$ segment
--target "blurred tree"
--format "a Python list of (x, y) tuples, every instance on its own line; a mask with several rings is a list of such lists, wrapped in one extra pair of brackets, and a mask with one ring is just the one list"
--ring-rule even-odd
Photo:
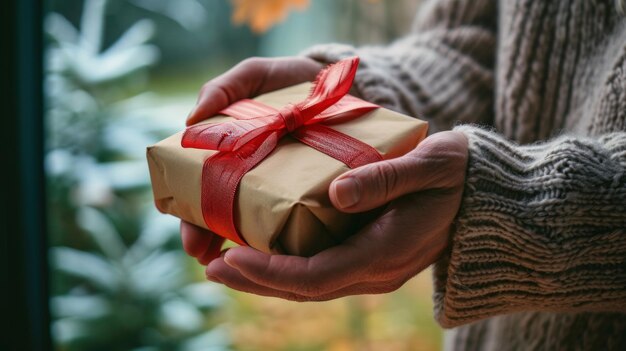
[(150, 201), (148, 177), (144, 157), (145, 146), (155, 142), (174, 131), (155, 121), (144, 119), (131, 101), (141, 99), (147, 103), (151, 98), (144, 91), (148, 67), (158, 62), (159, 50), (150, 42), (155, 32), (155, 22), (146, 19), (135, 22), (112, 43), (104, 43), (106, 0), (85, 0), (78, 30), (61, 14), (53, 12), (46, 17), (45, 28), (49, 40), (46, 71), (46, 94), (47, 148), (46, 163), (52, 276), (51, 287), (52, 334), (56, 345), (65, 350), (225, 350), (230, 343), (226, 333), (206, 318), (223, 303), (224, 295), (218, 286), (210, 283), (195, 283), (191, 260), (182, 252), (178, 238), (178, 223), (174, 218), (157, 214)]

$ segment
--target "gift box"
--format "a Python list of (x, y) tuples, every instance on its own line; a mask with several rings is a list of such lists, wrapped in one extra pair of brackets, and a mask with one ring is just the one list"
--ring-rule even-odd
[(148, 147), (147, 154), (155, 203), (159, 210), (200, 226), (241, 244), (248, 245), (264, 252), (308, 256), (341, 242), (366, 222), (362, 215), (344, 213), (334, 208), (329, 200), (328, 189), (332, 180), (352, 167), (379, 160), (398, 157), (412, 150), (427, 134), (427, 123), (374, 105), (347, 95), (358, 64), (356, 57), (338, 63), (321, 73), (316, 83), (306, 83), (279, 90), (234, 104), (217, 115)]

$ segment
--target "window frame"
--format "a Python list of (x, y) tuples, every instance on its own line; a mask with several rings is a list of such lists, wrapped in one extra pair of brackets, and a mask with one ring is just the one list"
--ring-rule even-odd
[(2, 143), (2, 163), (0, 170), (3, 196), (0, 202), (0, 264), (1, 276), (3, 336), (0, 340), (0, 350), (51, 350), (49, 299), (45, 204), (43, 88), (43, 5), (41, 1), (29, 0), (11, 0), (4, 3), (0, 16), (1, 55), (0, 62), (3, 72), (1, 80), (2, 112), (0, 139)]

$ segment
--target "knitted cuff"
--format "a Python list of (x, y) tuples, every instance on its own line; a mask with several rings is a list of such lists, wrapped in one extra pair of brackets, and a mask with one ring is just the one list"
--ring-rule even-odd
[(549, 311), (566, 312), (595, 311), (626, 311), (626, 133), (615, 133), (595, 140), (569, 137), (561, 137), (550, 142), (528, 146), (518, 146), (491, 132), (473, 126), (459, 126), (454, 129), (465, 133), (469, 141), (469, 160), (464, 194), (449, 253), (434, 265), (434, 287), (435, 317), (443, 327), (453, 327), (501, 314), (523, 311)]

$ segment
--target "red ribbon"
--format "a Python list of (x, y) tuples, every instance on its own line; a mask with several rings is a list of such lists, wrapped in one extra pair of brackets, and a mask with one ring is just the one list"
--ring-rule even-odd
[(220, 151), (206, 159), (203, 167), (201, 193), (201, 203), (204, 221), (210, 230), (241, 245), (245, 245), (244, 239), (239, 235), (234, 222), (234, 205), (238, 186), (242, 177), (273, 151), (282, 137), (289, 135), (307, 145), (344, 163), (352, 168), (383, 159), (376, 149), (354, 138), (326, 126), (340, 123), (357, 118), (378, 106), (347, 94), (352, 84), (359, 61), (358, 56), (339, 61), (320, 72), (308, 97), (300, 103), (288, 105), (279, 110), (254, 100), (246, 99), (239, 101), (219, 112), (224, 115), (233, 116), (235, 120), (223, 123), (194, 125), (187, 128), (183, 135), (181, 143), (183, 147), (215, 150)]

